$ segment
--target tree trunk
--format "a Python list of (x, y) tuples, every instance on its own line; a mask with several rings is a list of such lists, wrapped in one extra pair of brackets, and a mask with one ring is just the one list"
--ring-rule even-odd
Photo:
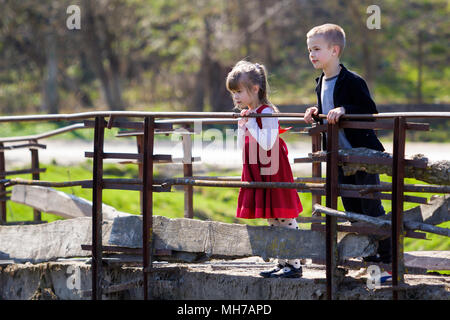
[(92, 107), (93, 105), (92, 101), (88, 93), (81, 88), (79, 82), (74, 79), (68, 75), (67, 74), (63, 69), (61, 73), (60, 71), (60, 76), (62, 87), (66, 90), (74, 94), (76, 98), (77, 98), (83, 107)]
[(107, 52), (110, 62), (112, 61), (110, 77), (103, 64), (103, 58), (102, 54), (103, 50), (100, 45), (100, 39), (97, 33), (98, 26), (91, 0), (84, 0), (84, 6), (86, 14), (85, 21), (86, 28), (82, 29), (84, 33), (85, 41), (87, 45), (87, 50), (89, 53), (89, 58), (93, 68), (102, 85), (103, 92), (106, 102), (111, 109), (112, 110), (123, 110), (123, 105), (121, 97), (120, 82), (118, 72), (118, 67), (115, 60), (111, 57), (111, 52)]
[(229, 71), (226, 67), (222, 66), (220, 62), (216, 61), (211, 62), (209, 67), (208, 84), (209, 98), (212, 110), (212, 111), (217, 112), (231, 112), (233, 108), (233, 102), (229, 92), (227, 91), (226, 86), (226, 77)]
[(114, 50), (112, 44), (114, 40), (114, 35), (109, 29), (105, 17), (102, 13), (98, 18), (102, 25), (102, 26), (106, 41), (105, 42), (105, 50), (106, 56), (109, 62), (110, 69), (109, 70), (109, 83), (111, 95), (107, 98), (109, 99), (108, 103), (112, 110), (121, 110), (125, 109), (124, 104), (122, 98), (121, 77), (120, 70), (120, 61), (118, 56)]
[[(361, 10), (362, 6), (358, 1), (351, 1), (350, 6), (350, 12), (356, 24), (355, 28), (353, 29), (355, 32), (354, 39), (358, 41), (353, 45), (362, 47), (362, 57), (364, 69), (364, 76), (370, 91), (372, 87), (374, 82), (373, 61), (373, 57), (376, 57), (374, 50), (376, 50), (376, 46), (374, 46), (374, 40), (372, 36), (371, 31), (364, 27), (359, 27), (359, 24), (365, 24), (365, 19), (364, 10)], [(363, 17), (364, 19), (360, 19)]]
[(244, 48), (245, 49), (244, 56), (247, 57), (251, 55), (251, 35), (249, 31), (250, 20), (249, 9), (248, 10), (249, 3), (247, 2), (240, 2), (240, 5), (241, 9), (239, 12), (239, 24), (238, 22), (240, 32), (239, 33), (243, 34)]
[(418, 52), (417, 59), (418, 69), (417, 90), (417, 99), (416, 103), (420, 104), (423, 102), (422, 91), (422, 83), (423, 65), (423, 32), (421, 29), (418, 33)]
[(45, 37), (46, 47), (46, 63), (45, 78), (43, 84), (42, 105), (42, 109), (46, 111), (51, 114), (58, 114), (58, 106), (59, 100), (58, 93), (57, 76), (58, 72), (57, 61), (57, 47), (55, 34), (50, 33)]
[(210, 24), (207, 16), (204, 19), (204, 40), (202, 50), (202, 54), (199, 71), (198, 71), (196, 76), (195, 83), (194, 94), (190, 104), (190, 108), (192, 111), (203, 112), (207, 85), (208, 71), (210, 62), (210, 58), (209, 56), (211, 48), (211, 35), (212, 33)]
[(374, 80), (372, 54), (374, 49), (372, 36), (371, 38), (367, 32), (363, 35), (363, 45), (362, 43), (363, 51), (363, 56), (365, 75), (365, 79), (369, 88), (370, 92), (373, 87)]
[[(273, 63), (273, 60), (271, 44), (267, 20), (263, 23), (261, 29), (263, 45), (264, 58), (264, 63), (269, 70), (270, 70)], [(262, 3), (259, 7), (260, 16), (263, 16), (265, 14), (265, 10), (269, 5), (269, 3), (265, 0)]]

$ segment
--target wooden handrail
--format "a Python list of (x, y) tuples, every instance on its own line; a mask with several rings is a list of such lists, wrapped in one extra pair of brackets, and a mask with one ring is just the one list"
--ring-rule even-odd
[(81, 123), (77, 123), (71, 125), (54, 130), (47, 132), (39, 134), (32, 135), (26, 136), (8, 137), (0, 138), (0, 143), (25, 141), (36, 140), (42, 139), (50, 137), (63, 133), (73, 131), (73, 130), (85, 128), (83, 124)]
[[(33, 115), (11, 116), (6, 116), (0, 117), (0, 122), (42, 121), (44, 120), (51, 121), (66, 121), (83, 120), (98, 117), (136, 117), (141, 118), (145, 117), (164, 118), (178, 118), (182, 117), (191, 118), (227, 118), (236, 119), (241, 117), (240, 113), (228, 112), (149, 112), (127, 111), (98, 111), (91, 112), (67, 114)], [(400, 112), (396, 113), (362, 114), (344, 114), (341, 119), (382, 119), (399, 117), (412, 118), (450, 118), (450, 112)], [(260, 114), (253, 113), (246, 116), (249, 117), (304, 117), (305, 113), (288, 113)], [(322, 114), (317, 116), (322, 119), (326, 119), (326, 115)]]

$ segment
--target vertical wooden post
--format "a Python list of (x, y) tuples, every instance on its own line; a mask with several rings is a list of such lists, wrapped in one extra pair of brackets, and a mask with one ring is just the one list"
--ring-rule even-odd
[[(3, 149), (4, 145), (3, 143), (0, 143), (0, 179), (4, 179), (7, 177), (3, 174), (6, 172), (5, 165), (5, 154)], [(0, 200), (0, 225), (5, 224), (6, 224), (7, 217), (6, 204), (6, 200)], [(6, 189), (4, 186), (4, 184), (0, 184), (0, 197), (6, 196)]]
[[(183, 171), (184, 177), (192, 177), (193, 173), (192, 156), (192, 138), (190, 134), (182, 134), (183, 154)], [(193, 186), (186, 185), (184, 188), (184, 218), (193, 218), (194, 214), (193, 213)], [(187, 125), (186, 124), (185, 128), (187, 129), (191, 126)]]
[[(402, 117), (396, 117), (394, 124), (393, 158), (392, 191), (392, 216), (391, 220), (392, 224), (392, 282), (393, 288), (404, 283), (404, 274), (405, 270), (404, 263), (404, 239), (403, 216), (404, 189), (405, 149), (405, 144), (406, 120)], [(394, 289), (393, 292), (393, 300), (401, 299), (403, 294)]]
[[(327, 169), (326, 182), (326, 206), (333, 209), (337, 209), (338, 189), (338, 150), (339, 146), (338, 137), (339, 124), (328, 124), (327, 133)], [(336, 298), (337, 287), (336, 278), (338, 257), (337, 242), (337, 218), (327, 215), (326, 218), (326, 267), (327, 289), (327, 299), (331, 300)]]
[[(317, 152), (321, 150), (321, 136), (322, 135), (318, 134), (312, 136), (312, 153)], [(312, 177), (316, 177), (321, 178), (322, 176), (322, 163), (320, 162), (313, 162), (312, 165)], [(316, 194), (312, 194), (312, 205), (317, 204), (321, 205), (321, 195)], [(319, 212), (318, 216), (322, 216)], [(315, 126), (315, 124), (312, 125)]]
[[(32, 177), (33, 180), (40, 180), (39, 166), (39, 162), (38, 149), (36, 148), (30, 148), (31, 156), (31, 169), (33, 170)], [(35, 209), (33, 209), (33, 220), (36, 221), (42, 221), (41, 212)], [(37, 140), (33, 140), (29, 142), (33, 142), (37, 143)]]
[[(137, 135), (136, 137), (137, 147), (138, 153), (143, 155), (144, 153), (143, 145), (144, 137), (143, 135)], [(140, 161), (138, 164), (138, 178), (142, 180), (143, 182), (143, 159), (141, 163)], [(140, 206), (141, 214), (143, 211), (143, 190), (141, 190), (140, 193)]]
[(153, 195), (153, 161), (154, 137), (155, 121), (154, 117), (146, 117), (144, 124), (144, 141), (143, 148), (144, 146), (143, 169), (143, 266), (144, 288), (144, 300), (151, 298), (151, 292), (149, 294), (148, 275), (152, 268), (153, 240)]
[(103, 158), (104, 136), (105, 121), (103, 117), (96, 117), (95, 120), (93, 170), (93, 196), (92, 219), (92, 290), (92, 300), (102, 300), (102, 219), (102, 194)]

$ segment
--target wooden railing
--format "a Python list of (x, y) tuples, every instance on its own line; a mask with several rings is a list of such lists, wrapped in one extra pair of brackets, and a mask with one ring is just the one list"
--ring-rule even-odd
[[(321, 196), (326, 196), (326, 208), (337, 209), (337, 196), (366, 197), (337, 183), (339, 161), (366, 161), (376, 164), (386, 164), (386, 160), (353, 158), (349, 157), (344, 159), (338, 155), (338, 128), (364, 128), (390, 130), (394, 131), (394, 144), (392, 162), (393, 176), (391, 188), (392, 196), (373, 194), (372, 198), (388, 198), (392, 200), (392, 243), (393, 299), (399, 298), (401, 286), (404, 282), (403, 241), (406, 234), (403, 227), (403, 203), (407, 201), (423, 203), (423, 197), (406, 197), (404, 179), (405, 166), (412, 166), (422, 168), (427, 164), (423, 161), (410, 161), (405, 159), (405, 134), (407, 130), (429, 130), (429, 125), (406, 122), (410, 118), (450, 118), (450, 112), (430, 113), (426, 112), (344, 115), (339, 123), (323, 125), (317, 124), (308, 129), (312, 139), (312, 154), (306, 158), (295, 159), (293, 163), (312, 162), (312, 178), (297, 178), (293, 183), (249, 182), (237, 181), (233, 178), (194, 177), (192, 169), (192, 149), (190, 125), (195, 121), (206, 123), (235, 123), (240, 114), (233, 113), (169, 112), (109, 112), (103, 111), (77, 114), (0, 117), (0, 122), (21, 121), (42, 121), (46, 120), (59, 121), (84, 120), (83, 127), (94, 128), (94, 150), (84, 155), (93, 158), (93, 173), (92, 182), (84, 185), (93, 189), (92, 236), (92, 299), (102, 299), (102, 258), (103, 246), (101, 242), (102, 226), (102, 193), (104, 189), (137, 190), (141, 192), (141, 203), (143, 219), (142, 256), (143, 254), (144, 298), (148, 299), (151, 295), (148, 284), (148, 275), (152, 270), (152, 236), (153, 192), (168, 192), (173, 185), (184, 185), (186, 194), (185, 201), (185, 217), (193, 218), (192, 187), (197, 186), (263, 188), (294, 188), (313, 193), (313, 204), (321, 204)], [(177, 160), (183, 163), (184, 179), (167, 179), (158, 181), (153, 175), (154, 164), (175, 161), (171, 155), (158, 155), (154, 153), (155, 134), (180, 134), (172, 125), (183, 125), (183, 158)], [(326, 257), (327, 297), (333, 300), (336, 296), (337, 286), (336, 282), (338, 261), (337, 242), (338, 222), (335, 216), (327, 215), (325, 227), (326, 237)], [(112, 158), (130, 161), (139, 165), (139, 179), (131, 181), (116, 181), (112, 183), (103, 178), (103, 160)], [(106, 130), (114, 127), (134, 130), (130, 132), (119, 132), (118, 137), (135, 136), (137, 140), (138, 152), (134, 154), (128, 153), (104, 153), (104, 134)], [(280, 114), (252, 114), (248, 117), (278, 117), (282, 123), (304, 123), (303, 113), (282, 113)], [(316, 156), (321, 149), (320, 135), (327, 132), (327, 145), (325, 157)], [(304, 181), (322, 182), (321, 162), (326, 162), (326, 176), (325, 185)], [(33, 147), (37, 146), (37, 139), (20, 139), (15, 142), (29, 140)], [(144, 121), (125, 121), (124, 118), (140, 118)], [(323, 227), (318, 224), (313, 224), (313, 229), (323, 231)], [(319, 115), (317, 120), (324, 119), (326, 115)], [(412, 237), (418, 237), (413, 233), (408, 234)], [(2, 163), (0, 157), (0, 173)], [(301, 183), (298, 179), (305, 179)]]

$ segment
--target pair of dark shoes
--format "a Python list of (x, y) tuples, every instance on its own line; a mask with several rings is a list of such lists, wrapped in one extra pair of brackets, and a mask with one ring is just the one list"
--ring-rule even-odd
[(381, 255), (377, 253), (376, 255), (365, 257), (363, 259), (364, 262), (383, 263), (388, 264), (392, 263), (392, 259), (390, 254), (385, 255)]
[(275, 268), (267, 271), (260, 272), (260, 275), (265, 278), (298, 278), (302, 277), (302, 267), (296, 268), (290, 264), (284, 264), (286, 265), (278, 264)]

